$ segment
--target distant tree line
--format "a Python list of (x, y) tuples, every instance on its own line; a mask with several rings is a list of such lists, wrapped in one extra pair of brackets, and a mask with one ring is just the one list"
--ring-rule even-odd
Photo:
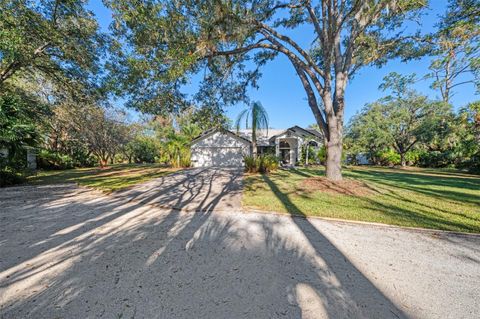
[(373, 164), (382, 165), (416, 165), (426, 167), (452, 167), (480, 171), (480, 101), (469, 103), (455, 111), (452, 106), (444, 100), (432, 100), (410, 88), (414, 81), (414, 76), (403, 76), (393, 73), (386, 77), (381, 89), (390, 90), (391, 94), (377, 101), (367, 104), (362, 111), (353, 117), (347, 127), (345, 146), (348, 155), (353, 163), (358, 154), (365, 154)]

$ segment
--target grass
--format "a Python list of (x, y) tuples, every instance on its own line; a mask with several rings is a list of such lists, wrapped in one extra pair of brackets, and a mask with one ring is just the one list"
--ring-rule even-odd
[(352, 167), (344, 170), (344, 177), (363, 181), (373, 192), (365, 196), (357, 196), (327, 193), (317, 190), (306, 189), (300, 185), (307, 178), (323, 175), (324, 171), (320, 168), (304, 168), (292, 170), (280, 170), (269, 175), (247, 175), (245, 179), (245, 189), (242, 203), (246, 208), (280, 212), (308, 216), (315, 216), (381, 223), (394, 225), (456, 231), (480, 233), (480, 177), (463, 173), (430, 169), (416, 169), (408, 170), (372, 167)]
[(116, 164), (103, 168), (85, 168), (51, 171), (39, 171), (36, 175), (28, 177), (28, 184), (34, 184), (73, 183), (101, 190), (105, 192), (110, 192), (126, 188), (130, 186), (144, 182), (176, 171), (177, 169), (167, 168), (159, 164)]

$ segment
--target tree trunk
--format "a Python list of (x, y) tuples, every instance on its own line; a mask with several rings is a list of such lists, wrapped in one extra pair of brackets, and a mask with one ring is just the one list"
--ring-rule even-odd
[[(327, 92), (323, 99), (325, 107), (330, 110), (326, 115), (328, 131), (328, 134), (326, 144), (327, 157), (326, 164), (326, 178), (332, 181), (339, 181), (343, 179), (341, 165), (343, 146), (343, 117), (344, 101), (342, 96), (338, 95), (334, 95), (334, 99), (331, 99), (331, 95)], [(338, 112), (334, 112), (335, 108)]]
[(326, 175), (327, 179), (335, 181), (339, 181), (342, 180), (341, 164), (342, 150), (342, 144), (341, 140), (335, 140), (331, 139), (327, 144)]
[(408, 166), (406, 164), (406, 162), (405, 153), (400, 153), (401, 162), (401, 166), (404, 167)]
[(257, 148), (256, 131), (256, 125), (255, 120), (252, 115), (253, 120), (252, 127), (252, 154), (253, 158), (257, 158)]
[(108, 162), (107, 158), (101, 158), (100, 161), (100, 165), (102, 168), (106, 166)]

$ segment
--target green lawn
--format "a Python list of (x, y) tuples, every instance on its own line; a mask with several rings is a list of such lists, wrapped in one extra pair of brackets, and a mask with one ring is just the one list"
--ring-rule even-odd
[(303, 180), (324, 174), (322, 168), (305, 168), (293, 170), (280, 170), (269, 175), (247, 175), (245, 179), (245, 188), (242, 205), (247, 208), (288, 213), (309, 216), (315, 216), (382, 223), (396, 225), (468, 232), (480, 232), (480, 176), (466, 174), (457, 172), (428, 169), (407, 170), (372, 167), (352, 167), (344, 170), (344, 177), (363, 181), (373, 191), (367, 196), (357, 196), (326, 193), (321, 191), (309, 189), (303, 186)]
[(167, 168), (159, 164), (117, 164), (102, 168), (85, 168), (51, 171), (40, 171), (36, 175), (29, 177), (28, 184), (41, 184), (64, 183), (73, 182), (81, 185), (95, 188), (107, 192), (118, 190), (137, 184), (174, 172), (177, 169)]

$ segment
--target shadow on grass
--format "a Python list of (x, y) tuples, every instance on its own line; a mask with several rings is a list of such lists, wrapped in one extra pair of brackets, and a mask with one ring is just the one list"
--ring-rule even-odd
[[(448, 177), (444, 178), (436, 176), (417, 175), (413, 173), (380, 171), (370, 169), (358, 169), (348, 170), (344, 172), (345, 177), (365, 181), (370, 188), (376, 190), (372, 195), (340, 197), (341, 195), (322, 196), (321, 199), (306, 195), (298, 192), (298, 187), (291, 183), (299, 183), (306, 178), (313, 176), (323, 175), (323, 170), (306, 168), (302, 170), (290, 170), (290, 176), (277, 176), (273, 179), (266, 177), (258, 178), (259, 185), (269, 185), (271, 190), (284, 206), (287, 211), (293, 214), (304, 214), (299, 207), (304, 207), (301, 202), (297, 206), (292, 202), (293, 198), (309, 200), (321, 200), (324, 205), (331, 205), (332, 210), (340, 207), (344, 208), (343, 213), (339, 213), (338, 217), (342, 218), (380, 222), (401, 226), (420, 227), (443, 230), (471, 232), (480, 232), (480, 215), (474, 212), (480, 208), (480, 196), (473, 194), (474, 190), (480, 190), (480, 180)], [(362, 217), (354, 212), (360, 210), (364, 210), (370, 215)], [(285, 183), (294, 187), (286, 191), (279, 186)], [(439, 201), (451, 202), (452, 207), (439, 205)], [(331, 212), (326, 212), (325, 216), (332, 216)], [(423, 195), (415, 197), (408, 194)], [(341, 198), (347, 199), (343, 202)], [(248, 186), (253, 189), (252, 185)]]
[(77, 183), (86, 186), (90, 186), (100, 188), (107, 191), (110, 191), (130, 186), (147, 180), (165, 175), (173, 172), (174, 170), (168, 168), (163, 165), (157, 164), (118, 164), (102, 168), (87, 168), (47, 171), (40, 171), (35, 175), (29, 177), (28, 184), (36, 185), (47, 184), (70, 183)]
[(462, 178), (444, 178), (436, 176), (426, 175), (421, 175), (401, 172), (382, 172), (370, 170), (357, 170), (353, 169), (345, 174), (346, 176), (360, 179), (391, 187), (393, 187), (420, 193), (428, 196), (432, 196), (444, 200), (446, 199), (458, 202), (466, 202), (480, 205), (480, 196), (473, 194), (458, 191), (452, 189), (465, 189), (475, 191), (480, 191), (480, 179)]

